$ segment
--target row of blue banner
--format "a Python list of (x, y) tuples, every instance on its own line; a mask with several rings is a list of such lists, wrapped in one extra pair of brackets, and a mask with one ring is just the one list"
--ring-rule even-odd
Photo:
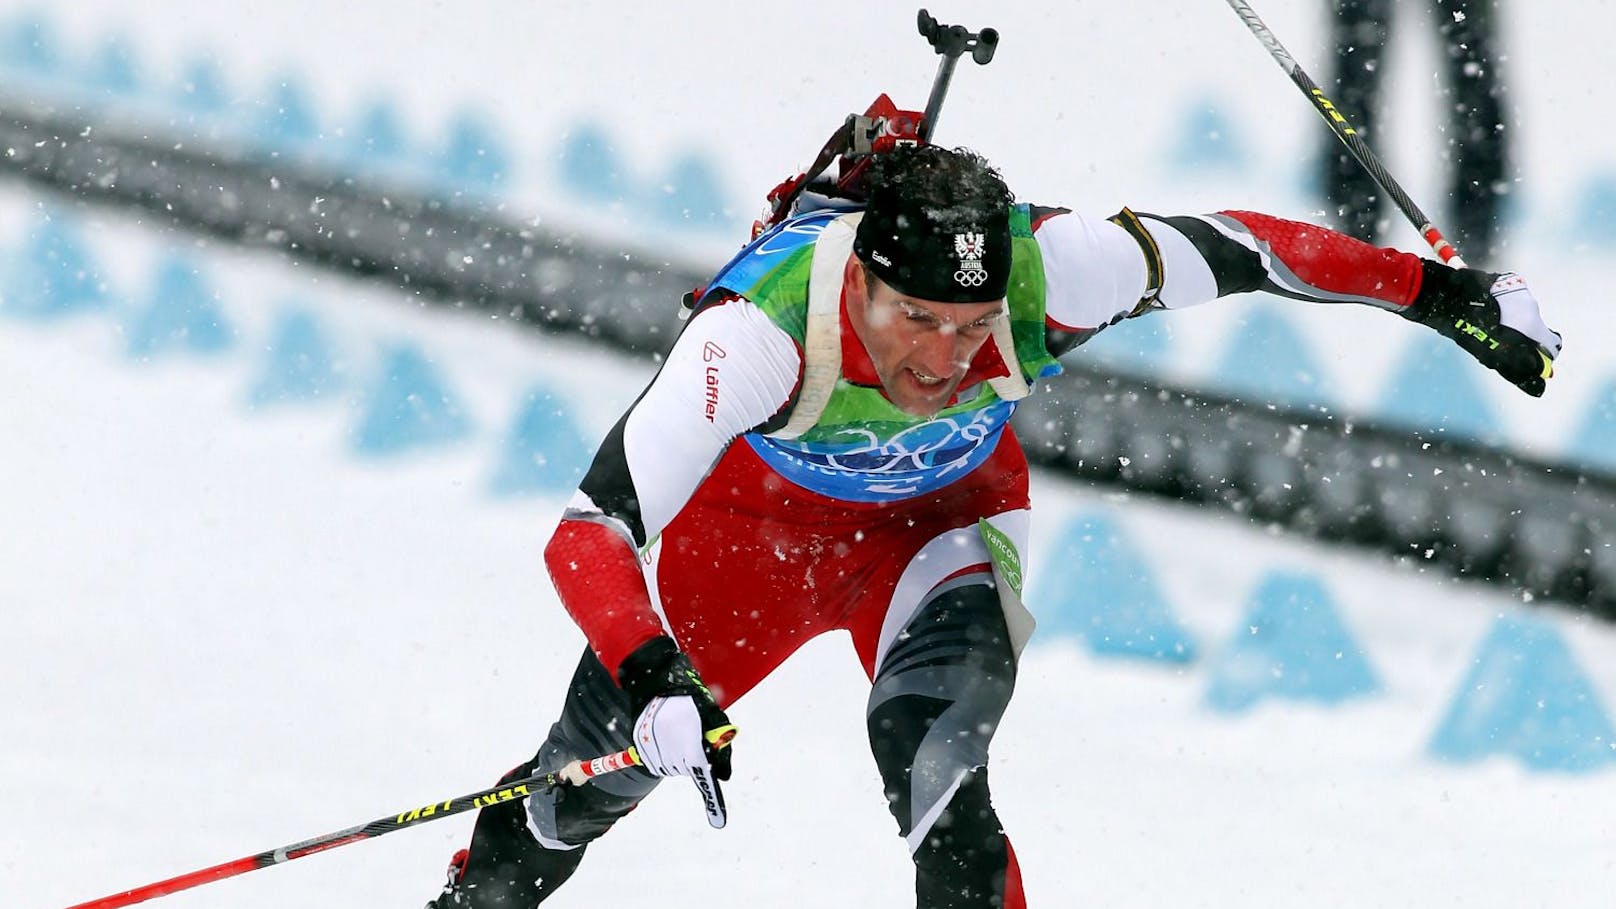
[[(1509, 443), (1508, 429), (1481, 383), (1498, 381), (1435, 333), (1410, 332), (1411, 338), (1384, 380), (1383, 391), (1365, 416), (1383, 424), (1493, 443)], [(1302, 408), (1322, 407), (1341, 412), (1331, 395), (1325, 361), (1279, 305), (1249, 306), (1247, 318), (1229, 335), (1206, 383), (1209, 388), (1259, 402)], [(105, 307), (125, 292), (108, 286), (96, 257), (69, 217), (51, 213), (37, 220), (23, 246), (10, 256), (4, 311), (12, 316), (46, 319), (81, 309)], [(144, 304), (144, 321), (131, 327), (130, 344), (152, 346), (165, 343), (158, 335), (187, 334), (187, 345), (223, 344), (203, 314), (208, 292), (206, 278), (193, 263), (177, 256), (160, 267)], [(1099, 335), (1079, 353), (1121, 370), (1147, 373), (1166, 364), (1174, 353), (1172, 316), (1153, 316), (1124, 322)], [(1611, 375), (1560, 443), (1559, 457), (1570, 463), (1616, 473), (1616, 374)], [(290, 340), (315, 336), (316, 328), (304, 325)], [(309, 363), (302, 368), (318, 371), (321, 364)], [(400, 428), (400, 446), (409, 431)]]
[(729, 210), (717, 167), (709, 154), (689, 149), (654, 167), (639, 167), (628, 161), (606, 126), (585, 119), (563, 133), (549, 154), (526, 156), (505, 140), (505, 126), (486, 114), (486, 105), (470, 102), (454, 113), (435, 140), (413, 139), (398, 102), (378, 94), (355, 111), (337, 113), (323, 109), (317, 92), (290, 68), (259, 91), (232, 87), (216, 56), (201, 53), (185, 66), (177, 84), (151, 84), (143, 74), (134, 48), (124, 39), (110, 35), (82, 57), (66, 52), (48, 19), (28, 14), (0, 24), (0, 75), (34, 95), (96, 108), (116, 105), (122, 117), (140, 116), (192, 135), (172, 138), (254, 146), (279, 157), (344, 171), (365, 180), (385, 180), (493, 200), (509, 192), (526, 160), (555, 161), (554, 182), (579, 205), (616, 204), (653, 224), (703, 232), (726, 232), (739, 237), (744, 225), (739, 214)]
[[(135, 363), (165, 358), (239, 356), (255, 359), (243, 400), (249, 410), (357, 405), (345, 443), (353, 456), (379, 463), (424, 451), (487, 440), (448, 375), (423, 346), (403, 339), (382, 344), (377, 357), (353, 357), (355, 342), (328, 328), (318, 306), (296, 299), (278, 303), (264, 337), (245, 338), (199, 263), (174, 254), (157, 262), (148, 294), (128, 300), (106, 285), (87, 252), (58, 218), (52, 218), (34, 234), (34, 247), (8, 259), (0, 295), (0, 315), (13, 330), (46, 330), (61, 319), (85, 313), (118, 319), (125, 356)], [(1292, 701), (1331, 707), (1381, 695), (1380, 672), (1339, 608), (1324, 577), (1291, 571), (1271, 571), (1253, 589), (1241, 620), (1224, 642), (1196, 641), (1179, 619), (1144, 545), (1131, 537), (1122, 515), (1104, 508), (1069, 519), (1032, 574), (1028, 598), (1040, 620), (1039, 641), (1073, 640), (1095, 655), (1176, 666), (1198, 664), (1205, 670), (1204, 704), (1213, 711), (1238, 714), (1265, 702)], [(1616, 738), (1608, 712), (1551, 620), (1526, 614), (1498, 618), (1429, 738), (1428, 752), (1439, 760), (1468, 761), (1502, 754), (1533, 770), (1580, 772), (1616, 765)], [(579, 404), (561, 387), (537, 381), (523, 392), (498, 434), (498, 457), (482, 488), (492, 496), (569, 495), (590, 460), (595, 438), (576, 418)]]

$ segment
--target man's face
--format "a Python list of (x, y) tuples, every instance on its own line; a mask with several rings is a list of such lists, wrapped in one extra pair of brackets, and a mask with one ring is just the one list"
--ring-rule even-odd
[(970, 304), (931, 301), (904, 296), (865, 271), (856, 257), (850, 257), (846, 275), (849, 321), (869, 355), (889, 399), (902, 411), (918, 416), (935, 416), (952, 398), (976, 354), (991, 335), (995, 320), (1006, 317), (1004, 300)]

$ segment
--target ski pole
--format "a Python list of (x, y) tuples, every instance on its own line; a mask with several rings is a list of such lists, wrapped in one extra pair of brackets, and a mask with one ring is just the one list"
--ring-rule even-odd
[[(978, 65), (985, 65), (993, 59), (999, 39), (996, 29), (986, 28), (974, 33), (962, 26), (941, 24), (923, 8), (918, 11), (917, 22), (919, 32), (941, 58), (916, 134), (922, 143), (929, 142), (959, 58), (968, 51)], [(851, 115), (832, 133), (811, 165), (799, 175), (778, 185), (768, 196), (770, 207), (768, 215), (753, 225), (753, 239), (784, 220), (806, 187), (817, 179), (838, 155), (868, 155), (875, 137), (880, 133), (883, 123), (870, 117), (876, 112), (873, 107), (865, 116)], [(841, 174), (838, 182), (843, 190), (855, 183), (867, 162), (855, 165), (850, 172)]]
[(1387, 171), (1378, 158), (1334, 105), (1288, 52), (1245, 0), (1226, 0), (1230, 6), (1290, 78), (1309, 99), (1334, 133), (1416, 228), (1437, 256), (1446, 263), (1456, 268), (1467, 267), (1458, 252)]
[[(524, 798), (539, 790), (548, 790), (560, 786), (580, 786), (597, 776), (622, 770), (642, 764), (637, 751), (632, 748), (586, 761), (574, 760), (557, 771), (532, 776), (524, 779), (404, 811), (363, 824), (192, 872), (72, 906), (67, 909), (116, 909), (346, 845), (466, 811)], [(716, 747), (726, 747), (736, 734), (734, 725), (707, 731), (706, 738)]]

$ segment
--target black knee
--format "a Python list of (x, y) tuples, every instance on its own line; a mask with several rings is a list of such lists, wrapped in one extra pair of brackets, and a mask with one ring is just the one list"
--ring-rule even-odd
[(1008, 854), (1007, 842), (989, 800), (986, 768), (989, 744), (1013, 690), (1016, 658), (995, 587), (973, 583), (940, 594), (921, 608), (884, 656), (873, 686), (867, 719), (872, 750), (882, 776), (890, 808), (915, 858), (918, 905), (924, 909), (1003, 906)]
[[(570, 850), (553, 850), (542, 847), (527, 828), (527, 807), (524, 801), (516, 800), (482, 808), (475, 825), (466, 868), (457, 886), (457, 905), (471, 909), (531, 909), (576, 871), (584, 851), (582, 847)], [(531, 775), (533, 764), (529, 762), (511, 771), (499, 782), (508, 783)]]
[(986, 767), (970, 773), (915, 849), (913, 857), (916, 868), (917, 909), (980, 909), (1004, 906), (1009, 860), (1008, 840), (990, 801)]
[[(534, 792), (527, 800), (501, 803), (481, 810), (474, 828), (466, 869), (457, 888), (458, 905), (477, 909), (512, 909), (533, 907), (571, 876), (584, 856), (584, 845), (599, 837), (651, 790), (656, 780), (633, 768), (600, 779), (588, 786)], [(629, 746), (628, 701), (596, 657), (586, 649), (570, 684), (562, 713), (536, 755), (500, 780), (504, 783), (563, 767), (568, 761), (616, 752)]]
[[(570, 761), (614, 753), (630, 746), (633, 721), (628, 700), (593, 653), (586, 649), (572, 680), (564, 710), (535, 757), (534, 765), (542, 771), (558, 770)], [(529, 808), (534, 830), (541, 832), (540, 842), (553, 846), (587, 844), (602, 835), (618, 820), (634, 808), (655, 786), (658, 780), (637, 767), (600, 777), (582, 788), (563, 788), (530, 797)]]
[[(546, 803), (535, 806), (534, 818), (542, 818), (538, 825), (559, 843), (570, 845), (589, 843), (606, 833), (616, 822), (634, 809), (657, 783), (656, 779), (638, 770), (618, 771), (614, 780), (594, 782), (579, 788), (560, 788), (549, 794), (533, 797), (548, 799)], [(606, 787), (615, 784), (611, 790)]]

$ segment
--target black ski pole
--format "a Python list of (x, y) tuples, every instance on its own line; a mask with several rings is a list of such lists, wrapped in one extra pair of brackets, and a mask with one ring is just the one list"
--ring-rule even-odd
[[(980, 66), (992, 61), (999, 39), (998, 31), (989, 27), (973, 33), (962, 26), (941, 24), (924, 9), (920, 9), (917, 16), (919, 32), (942, 58), (917, 133), (922, 143), (929, 141), (959, 57), (968, 51)], [(754, 237), (784, 220), (806, 187), (817, 179), (838, 155), (867, 155), (883, 123), (866, 116), (849, 115), (826, 142), (810, 167), (788, 184), (784, 184), (769, 196), (771, 207), (768, 216), (754, 226)]]
[[(593, 777), (638, 765), (639, 759), (634, 749), (585, 761), (573, 761), (559, 770), (404, 811), (360, 825), (195, 871), (69, 907), (73, 909), (116, 909), (371, 838), (419, 824), (487, 806), (524, 798), (537, 791), (564, 785), (581, 785)], [(732, 726), (708, 732), (709, 740), (722, 748), (735, 733)]]
[[(374, 837), (421, 823), (496, 804), (528, 797), (535, 791), (564, 786), (582, 786), (595, 777), (643, 765), (636, 749), (632, 747), (588, 760), (573, 760), (557, 770), (402, 812), (364, 824), (192, 872), (72, 906), (67, 909), (116, 909)], [(706, 740), (717, 748), (727, 747), (737, 733), (736, 727), (728, 725), (705, 731)]]
[(1456, 268), (1467, 267), (1458, 252), (1387, 171), (1378, 158), (1334, 105), (1283, 46), (1245, 0), (1226, 0), (1230, 6), (1269, 52), (1273, 58), (1309, 99), (1334, 133), (1416, 228), (1440, 260)]

